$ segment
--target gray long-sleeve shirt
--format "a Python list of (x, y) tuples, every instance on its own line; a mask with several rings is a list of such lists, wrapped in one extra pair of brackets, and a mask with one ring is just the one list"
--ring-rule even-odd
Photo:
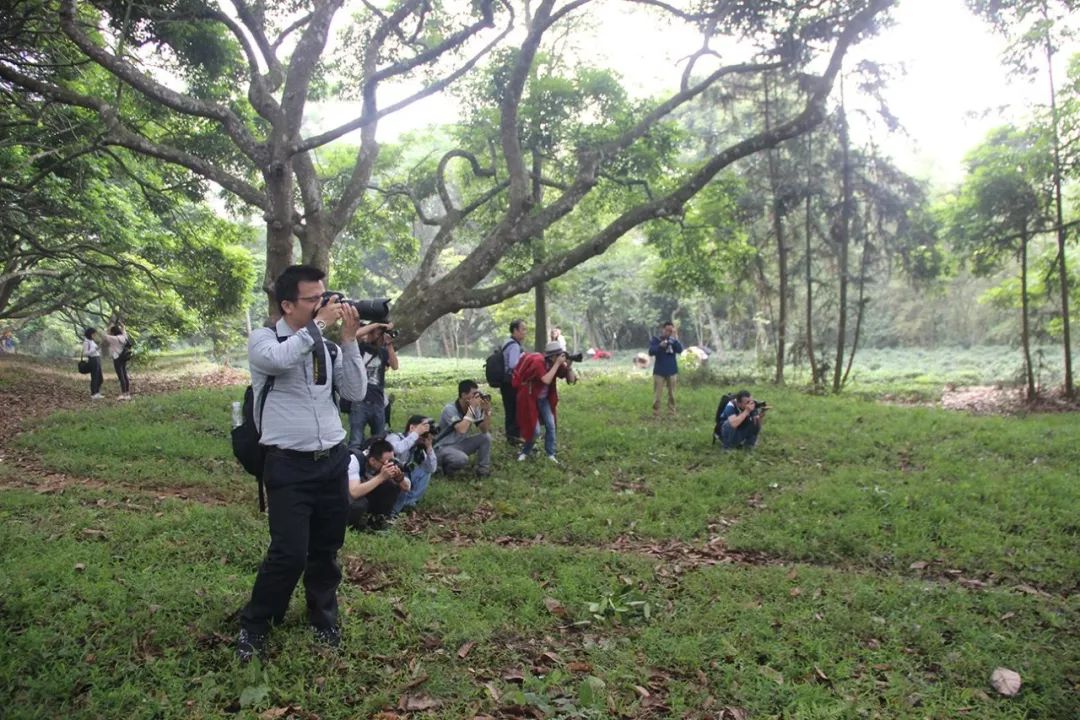
[[(260, 328), (250, 334), (248, 344), (248, 355), (254, 395), (257, 399), (269, 377), (275, 377), (273, 387), (267, 395), (261, 419), (261, 444), (299, 451), (327, 450), (344, 441), (346, 435), (337, 406), (332, 400), (332, 391), (335, 384), (342, 398), (356, 402), (361, 401), (366, 393), (367, 375), (355, 340), (343, 343), (337, 361), (333, 365), (333, 381), (317, 386), (313, 374), (312, 350), (315, 341), (305, 328), (295, 332), (282, 318), (274, 328)], [(329, 349), (324, 349), (325, 363), (331, 364)], [(279, 344), (277, 336), (289, 338)], [(255, 417), (258, 424), (259, 413), (256, 407)]]
[[(407, 465), (413, 450), (419, 439), (417, 433), (411, 432), (406, 435), (398, 433), (387, 434), (386, 439), (394, 449), (395, 457), (401, 465)], [(424, 459), (420, 466), (430, 474), (435, 472), (437, 468), (437, 460), (433, 449), (425, 450)]]

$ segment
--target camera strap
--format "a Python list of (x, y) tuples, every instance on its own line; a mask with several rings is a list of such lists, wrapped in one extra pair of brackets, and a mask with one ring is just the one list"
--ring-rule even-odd
[(320, 330), (313, 320), (307, 324), (306, 328), (314, 341), (314, 345), (312, 353), (313, 363), (313, 375), (316, 385), (325, 385), (327, 381), (327, 370), (325, 361), (326, 353), (326, 345)]

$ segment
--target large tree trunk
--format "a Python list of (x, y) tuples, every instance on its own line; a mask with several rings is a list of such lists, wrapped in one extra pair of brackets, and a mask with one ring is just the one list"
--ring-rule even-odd
[(1036, 391), (1030, 347), (1029, 315), (1027, 282), (1028, 276), (1028, 243), (1027, 222), (1025, 218), (1024, 226), (1021, 231), (1020, 264), (1022, 331), (1021, 341), (1024, 358), (1026, 385), (1026, 396), (1029, 401), (1036, 397)]
[(852, 172), (850, 157), (850, 145), (844, 98), (843, 77), (841, 74), (840, 85), (840, 138), (842, 150), (842, 197), (841, 217), (837, 233), (839, 289), (836, 354), (834, 367), (833, 392), (838, 394), (842, 388), (842, 375), (844, 364), (844, 352), (846, 339), (848, 272), (848, 252), (853, 201)]
[(280, 310), (274, 297), (273, 291), (274, 281), (293, 262), (294, 238), (292, 223), (294, 178), (290, 164), (285, 158), (273, 160), (264, 175), (270, 209), (266, 222), (267, 241), (266, 272), (263, 285), (268, 297), (268, 315), (272, 322), (280, 316)]

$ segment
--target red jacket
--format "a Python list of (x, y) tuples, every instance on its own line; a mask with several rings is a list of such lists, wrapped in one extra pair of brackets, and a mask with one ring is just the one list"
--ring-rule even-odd
[[(543, 354), (534, 352), (522, 355), (514, 371), (511, 384), (516, 391), (516, 419), (522, 439), (527, 442), (533, 439), (539, 415), (537, 398), (544, 385), (541, 379), (549, 370)], [(555, 378), (548, 387), (548, 399), (552, 412), (555, 417), (558, 397)], [(564, 364), (555, 376), (567, 378), (567, 368)]]

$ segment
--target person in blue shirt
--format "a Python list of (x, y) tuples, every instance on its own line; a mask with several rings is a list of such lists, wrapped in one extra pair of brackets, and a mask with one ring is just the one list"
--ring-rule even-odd
[(759, 408), (748, 390), (740, 390), (725, 406), (720, 417), (720, 437), (724, 451), (739, 448), (751, 449), (756, 446), (763, 421), (765, 412), (764, 408)]
[(659, 417), (663, 387), (667, 387), (669, 412), (673, 417), (676, 411), (675, 390), (678, 369), (677, 356), (683, 352), (683, 347), (678, 338), (676, 329), (673, 322), (667, 321), (662, 325), (660, 337), (655, 336), (650, 339), (649, 355), (655, 358), (653, 371), (654, 391), (653, 416)]

